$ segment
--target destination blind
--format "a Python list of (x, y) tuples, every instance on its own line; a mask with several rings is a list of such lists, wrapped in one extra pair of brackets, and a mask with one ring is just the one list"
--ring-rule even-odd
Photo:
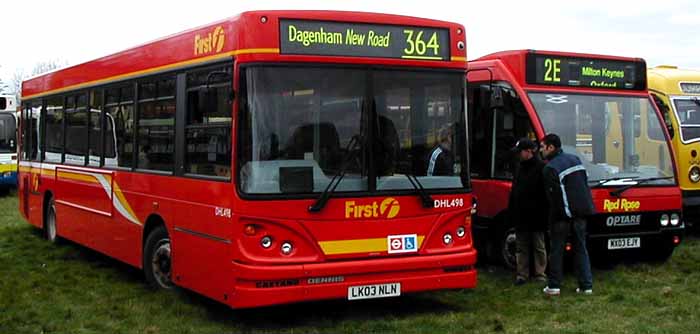
[(280, 19), (280, 54), (339, 56), (377, 57), (423, 60), (450, 61), (450, 52), (449, 33), (448, 29), (421, 27), (349, 23), (318, 21)]
[(646, 65), (644, 61), (622, 61), (588, 58), (583, 58), (537, 54), (527, 54), (526, 83), (533, 84), (607, 89), (646, 90)]

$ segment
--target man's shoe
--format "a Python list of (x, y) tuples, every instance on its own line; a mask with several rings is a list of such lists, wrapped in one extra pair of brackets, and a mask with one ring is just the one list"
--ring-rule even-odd
[(593, 294), (593, 290), (591, 289), (585, 289), (577, 288), (576, 291), (576, 293), (582, 293), (587, 295), (591, 295)]
[(558, 288), (549, 288), (548, 286), (543, 289), (543, 293), (548, 296), (559, 296), (560, 294), (560, 289)]
[(535, 281), (545, 283), (547, 282), (547, 278), (545, 277), (537, 277), (536, 276)]
[(521, 286), (527, 283), (526, 279), (522, 278), (517, 278), (514, 283), (515, 286)]

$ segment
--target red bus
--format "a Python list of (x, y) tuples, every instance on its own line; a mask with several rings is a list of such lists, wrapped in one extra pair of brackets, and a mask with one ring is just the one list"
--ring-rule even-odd
[(519, 138), (526, 137), (536, 140), (551, 132), (561, 136), (564, 151), (578, 155), (586, 168), (591, 186), (597, 214), (588, 220), (589, 250), (593, 253), (624, 257), (631, 253), (646, 253), (660, 259), (666, 259), (680, 242), (684, 226), (681, 217), (681, 197), (674, 169), (674, 157), (669, 145), (669, 138), (662, 119), (647, 91), (645, 63), (643, 59), (544, 51), (522, 50), (496, 53), (468, 62), (471, 172), (474, 195), (480, 198), (478, 219), (473, 223), (477, 248), (490, 258), (500, 260), (511, 268), (515, 262), (515, 231), (508, 218), (507, 207), (513, 173), (518, 163), (515, 156), (509, 152)]
[[(475, 257), (471, 234), (472, 198), (468, 171), (466, 125), (466, 44), (464, 26), (440, 21), (383, 14), (319, 11), (255, 11), (171, 36), (109, 56), (24, 81), (20, 173), (20, 211), (30, 224), (44, 229), (49, 240), (68, 239), (142, 269), (149, 284), (166, 289), (175, 285), (195, 291), (233, 307), (249, 307), (332, 298), (359, 299), (389, 297), (425, 290), (472, 288), (476, 285)], [(441, 147), (441, 173), (431, 165), (431, 154)]]

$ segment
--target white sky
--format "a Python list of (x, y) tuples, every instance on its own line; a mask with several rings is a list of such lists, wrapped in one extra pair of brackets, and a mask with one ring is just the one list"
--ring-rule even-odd
[(3, 45), (0, 54), (0, 78), (9, 85), (13, 73), (19, 70), (30, 72), (37, 62), (56, 59), (75, 64), (113, 53), (158, 38), (234, 15), (242, 11), (260, 9), (325, 9), (382, 12), (438, 19), (462, 23), (466, 27), (468, 59), (473, 59), (492, 52), (514, 49), (539, 49), (607, 54), (645, 58), (649, 66), (664, 64), (700, 69), (700, 0), (641, 0), (631, 1), (597, 0), (570, 1), (508, 0), (466, 1), (418, 0), (386, 1), (374, 0), (316, 1), (298, 0), (276, 1), (265, 0), (249, 1), (208, 1), (118, 0), (114, 1), (36, 0), (9, 0), (3, 2), (0, 13), (4, 27), (1, 38)]

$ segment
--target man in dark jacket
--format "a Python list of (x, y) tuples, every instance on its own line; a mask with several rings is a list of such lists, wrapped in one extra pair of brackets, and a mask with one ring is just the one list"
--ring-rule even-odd
[(547, 210), (536, 211), (532, 210), (547, 204), (547, 199), (544, 189), (543, 171), (545, 163), (537, 156), (537, 144), (528, 138), (521, 138), (515, 145), (512, 151), (519, 155), (520, 163), (511, 188), (508, 204), (508, 211), (511, 221), (515, 226), (515, 241), (517, 269), (515, 285), (523, 285), (530, 277), (530, 258), (534, 258), (535, 279), (542, 282), (548, 280), (545, 271), (547, 264), (547, 252), (544, 242), (544, 234), (547, 228)]
[(543, 155), (548, 162), (543, 171), (545, 188), (549, 204), (550, 238), (550, 270), (548, 284), (543, 291), (546, 295), (559, 295), (563, 276), (563, 257), (566, 239), (571, 230), (573, 238), (573, 248), (575, 255), (575, 263), (578, 279), (577, 293), (592, 294), (592, 276), (589, 258), (586, 246), (586, 217), (594, 214), (594, 208), (585, 168), (577, 156), (562, 151), (560, 138), (554, 134), (548, 134), (542, 139), (541, 148)]
[(546, 282), (546, 273), (547, 257), (545, 243), (545, 233), (547, 226), (547, 210), (533, 210), (547, 204), (543, 178), (543, 169), (545, 164), (537, 155), (537, 144), (528, 138), (522, 138), (516, 144), (512, 151), (518, 154), (520, 164), (514, 179), (510, 195), (508, 210), (511, 222), (513, 222), (516, 230), (516, 255), (517, 271), (515, 285), (523, 285), (530, 276), (530, 258), (534, 258), (534, 275), (535, 279), (542, 282)]

